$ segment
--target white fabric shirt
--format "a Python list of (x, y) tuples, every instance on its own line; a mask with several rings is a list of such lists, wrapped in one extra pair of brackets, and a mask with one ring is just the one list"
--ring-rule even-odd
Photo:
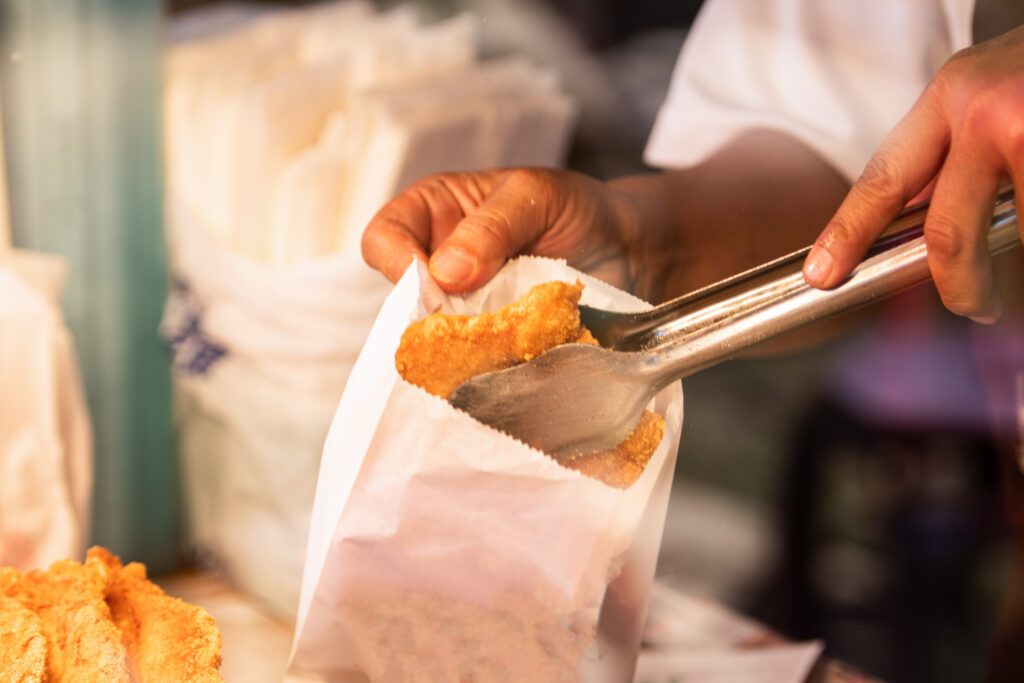
[(644, 160), (653, 167), (678, 168), (697, 164), (747, 129), (764, 128), (787, 132), (815, 150), (850, 181), (856, 178), (882, 139), (905, 114), (942, 64), (956, 51), (970, 45), (975, 0), (708, 0), (699, 14), (684, 45), (644, 153)]

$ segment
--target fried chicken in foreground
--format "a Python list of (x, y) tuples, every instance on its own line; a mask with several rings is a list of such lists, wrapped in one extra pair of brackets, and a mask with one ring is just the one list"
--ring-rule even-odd
[(119, 632), (111, 620), (110, 609), (103, 597), (108, 575), (104, 569), (79, 564), (71, 560), (58, 560), (47, 571), (37, 570), (26, 573), (7, 585), (4, 595), (15, 599), (38, 617), (47, 643), (47, 673), (49, 681), (110, 681), (116, 683), (131, 683), (127, 666), (127, 652)]
[(47, 646), (39, 618), (15, 599), (0, 597), (0, 680), (12, 683), (40, 683), (46, 679), (46, 666)]
[(133, 563), (123, 568), (118, 558), (101, 547), (90, 548), (84, 565), (67, 559), (54, 562), (47, 571), (37, 570), (23, 574), (11, 568), (0, 568), (0, 680), (30, 683), (94, 682), (137, 683), (186, 681), (200, 683), (223, 681), (218, 672), (221, 659), (221, 640), (215, 621), (205, 610), (171, 597), (147, 579), (144, 565)]
[(215, 621), (206, 610), (165, 594), (163, 590), (147, 579), (145, 565), (132, 563), (122, 567), (119, 559), (103, 548), (94, 547), (87, 552), (87, 564), (100, 563), (109, 570), (111, 579), (107, 586), (106, 597), (115, 623), (128, 650), (128, 662), (133, 682), (141, 683), (158, 683), (164, 681), (187, 681), (191, 683), (205, 683), (223, 680), (218, 671), (221, 661), (221, 637)]
[[(527, 361), (549, 349), (564, 343), (598, 344), (591, 333), (581, 324), (578, 305), (584, 286), (578, 281), (573, 285), (564, 282), (554, 281), (534, 286), (522, 297), (496, 312), (470, 316), (435, 313), (409, 326), (403, 335), (396, 353), (396, 369), (405, 380), (445, 400), (463, 382), (477, 375), (503, 369)], [(641, 475), (663, 436), (665, 423), (664, 417), (646, 410), (629, 437), (613, 449), (578, 456), (561, 464), (617, 488), (627, 488)]]

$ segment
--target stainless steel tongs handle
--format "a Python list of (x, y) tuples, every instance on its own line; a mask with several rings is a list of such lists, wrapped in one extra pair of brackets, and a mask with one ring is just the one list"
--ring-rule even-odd
[[(619, 336), (609, 345), (621, 351), (648, 351), (651, 359), (646, 374), (669, 382), (715, 364), (756, 343), (799, 328), (807, 324), (853, 309), (930, 280), (923, 228), (927, 202), (907, 208), (875, 244), (847, 280), (833, 289), (821, 290), (805, 284), (801, 270), (809, 247), (632, 317), (617, 330), (606, 330), (609, 337)], [(988, 239), (989, 252), (997, 254), (1020, 243), (1013, 189), (1008, 186), (999, 189)]]

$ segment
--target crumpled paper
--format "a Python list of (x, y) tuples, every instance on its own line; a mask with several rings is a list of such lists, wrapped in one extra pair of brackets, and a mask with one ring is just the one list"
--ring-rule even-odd
[(638, 310), (647, 304), (554, 260), (524, 257), (508, 264), (486, 287), (466, 297), (449, 297), (436, 286), (421, 263), (413, 264), (386, 301), (351, 374), (326, 441), (320, 469), (288, 681), (624, 681), (632, 678), (662, 530), (682, 423), (682, 393), (679, 383), (664, 389), (653, 407), (666, 418), (665, 436), (642, 476), (627, 490), (614, 489), (561, 466), (546, 455), (484, 425), (398, 377), (393, 359), (401, 334), (410, 323), (435, 311), (464, 314), (492, 311), (524, 294), (532, 285), (555, 279), (584, 281), (583, 304), (621, 310)]

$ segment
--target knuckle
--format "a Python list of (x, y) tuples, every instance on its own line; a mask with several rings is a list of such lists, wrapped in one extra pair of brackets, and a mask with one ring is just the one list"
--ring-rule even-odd
[(564, 222), (578, 220), (579, 216), (590, 215), (595, 209), (596, 204), (589, 204), (590, 200), (597, 199), (594, 194), (581, 184), (581, 176), (563, 169), (541, 167), (520, 169), (521, 174), (516, 181), (523, 201), (522, 208), (524, 216), (528, 215), (535, 224), (547, 228)]
[(1018, 69), (999, 52), (972, 45), (956, 53), (943, 65), (925, 90), (923, 100), (931, 103), (950, 124), (954, 140), (963, 149), (1000, 150), (1006, 157), (1020, 160), (1024, 154), (1024, 94)]
[(395, 246), (389, 243), (384, 233), (378, 229), (370, 226), (363, 234), (360, 242), (362, 259), (371, 267), (379, 271), (391, 280), (395, 280), (402, 271), (396, 271), (395, 261), (398, 256)]
[(540, 221), (550, 223), (553, 219), (549, 213), (559, 207), (559, 175), (556, 169), (528, 167), (509, 169), (504, 185), (512, 191), (511, 195), (515, 197), (515, 206), (508, 207), (509, 211), (517, 215), (522, 220)]
[(938, 211), (933, 207), (928, 216), (925, 229), (925, 240), (929, 262), (937, 288), (944, 306), (950, 311), (960, 316), (974, 316), (985, 312), (989, 304), (983, 289), (971, 274), (971, 266), (974, 259), (974, 245), (971, 238), (952, 217)]
[(904, 174), (899, 164), (885, 153), (879, 152), (872, 157), (866, 165), (856, 183), (858, 190), (867, 201), (890, 202), (893, 198), (901, 196), (905, 181)]
[(972, 145), (974, 141), (985, 138), (996, 124), (996, 120), (998, 112), (998, 102), (992, 103), (989, 90), (969, 93), (957, 98), (956, 103), (958, 124), (957, 129), (957, 135), (963, 145)]
[(459, 174), (451, 173), (434, 173), (418, 180), (412, 185), (410, 189), (427, 198), (435, 198), (450, 195), (453, 187), (459, 183)]
[(942, 68), (926, 89), (927, 98), (950, 123), (954, 135), (963, 145), (970, 146), (979, 141), (1003, 139), (1011, 121), (1020, 118), (1020, 105), (1019, 86), (1015, 81), (1011, 82), (978, 66), (973, 50), (969, 48), (958, 53)]
[(515, 188), (517, 192), (522, 193), (524, 197), (541, 198), (545, 197), (550, 193), (554, 183), (554, 173), (549, 169), (526, 167), (522, 167), (509, 170), (505, 181), (509, 187)]
[(837, 249), (843, 249), (856, 243), (856, 231), (845, 214), (840, 213), (833, 217), (828, 224), (823, 232), (815, 242), (815, 246), (826, 249), (831, 252)]
[(513, 234), (510, 223), (505, 217), (490, 213), (481, 213), (474, 216), (472, 220), (464, 224), (464, 235), (474, 243), (483, 243), (491, 245), (501, 252), (507, 252), (513, 240)]
[(933, 206), (929, 212), (924, 232), (926, 247), (929, 257), (945, 264), (955, 263), (962, 260), (969, 247), (968, 239), (953, 219), (943, 213)]
[(925, 90), (926, 95), (937, 95), (941, 96), (965, 80), (964, 77), (969, 68), (976, 50), (973, 46), (968, 46), (953, 53), (945, 63), (938, 70)]
[(415, 181), (410, 189), (414, 189), (420, 191), (435, 191), (444, 187), (450, 182), (452, 174), (448, 173), (434, 173), (423, 177)]
[(924, 95), (927, 100), (938, 103), (963, 99), (970, 91), (977, 90), (974, 86), (980, 75), (977, 71), (977, 50), (975, 46), (970, 46), (954, 53), (940, 68), (925, 89)]
[(370, 221), (364, 229), (360, 239), (360, 246), (364, 258), (373, 257), (386, 250), (391, 241), (393, 230), (390, 221), (379, 211)]

